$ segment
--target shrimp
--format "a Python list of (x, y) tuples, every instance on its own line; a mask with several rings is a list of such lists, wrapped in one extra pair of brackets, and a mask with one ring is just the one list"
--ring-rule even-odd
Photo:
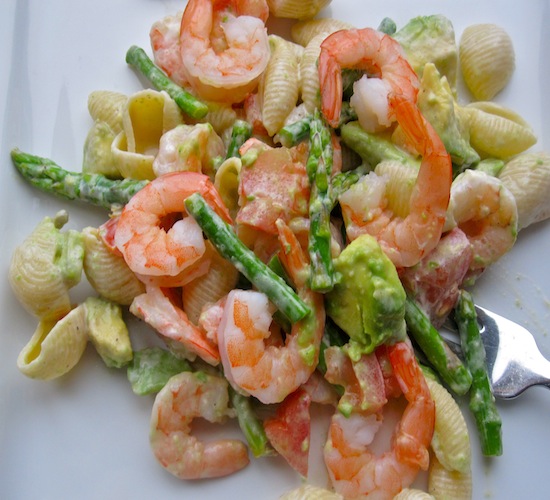
[(206, 175), (194, 172), (172, 172), (156, 178), (131, 198), (124, 208), (118, 220), (114, 237), (115, 246), (120, 251), (131, 270), (139, 276), (154, 277), (168, 276), (176, 278), (170, 286), (180, 286), (176, 283), (181, 277), (181, 284), (186, 282), (186, 272), (199, 262), (206, 250), (202, 231), (193, 218), (188, 216), (178, 220), (168, 229), (164, 229), (171, 216), (185, 214), (184, 199), (198, 191), (224, 220), (231, 222), (229, 213), (215, 187)]
[(317, 365), (321, 340), (324, 329), (325, 315), (322, 295), (312, 292), (306, 285), (308, 274), (308, 268), (304, 255), (296, 237), (283, 221), (279, 220), (277, 224), (280, 244), (282, 249), (280, 256), (283, 264), (293, 280), (302, 299), (312, 309), (312, 313), (293, 325), (291, 331), (286, 337), (284, 346), (266, 345), (265, 341), (270, 335), (271, 316), (274, 311), (263, 293), (247, 290), (233, 290), (228, 294), (221, 323), (218, 329), (218, 345), (225, 375), (235, 389), (252, 395), (266, 404), (281, 402), (285, 397), (307, 381)]
[(498, 178), (489, 175), (484, 172), (475, 170), (466, 170), (454, 179), (451, 189), (451, 196), (448, 211), (446, 229), (458, 226), (466, 235), (472, 245), (473, 255), (470, 265), (470, 272), (480, 272), (510, 250), (516, 241), (518, 230), (518, 215), (516, 202), (513, 195)]
[(346, 498), (361, 498), (365, 496), (369, 498), (390, 499), (413, 482), (420, 469), (426, 470), (429, 464), (428, 448), (432, 438), (435, 420), (435, 407), (421, 370), (417, 363), (411, 346), (405, 342), (400, 342), (388, 347), (388, 354), (395, 376), (408, 403), (402, 417), (395, 430), (392, 441), (392, 448), (380, 456), (376, 456), (368, 448), (382, 423), (381, 415), (377, 413), (354, 413), (348, 418), (337, 412), (332, 418), (324, 451), (325, 462), (335, 490)]
[(156, 458), (170, 473), (181, 479), (194, 479), (218, 477), (231, 474), (245, 467), (250, 462), (245, 444), (238, 440), (224, 439), (205, 443), (190, 434), (193, 419), (201, 417), (212, 423), (222, 423), (232, 413), (228, 407), (228, 384), (223, 378), (201, 372), (183, 372), (172, 377), (156, 396), (153, 407), (151, 420), (150, 441), (151, 447)]
[(233, 103), (241, 102), (257, 85), (270, 57), (270, 50), (265, 22), (269, 14), (269, 9), (265, 0), (189, 0), (183, 15), (180, 30), (180, 42), (182, 66), (188, 81), (200, 97), (209, 100)]
[(403, 217), (396, 216), (387, 206), (386, 183), (372, 178), (375, 174), (363, 178), (363, 183), (375, 180), (376, 185), (370, 188), (371, 194), (367, 203), (359, 197), (342, 195), (339, 199), (348, 232), (357, 236), (366, 233), (376, 237), (384, 251), (397, 267), (409, 267), (416, 264), (422, 257), (436, 246), (441, 236), (450, 195), (452, 176), (451, 160), (441, 140), (431, 125), (425, 120), (416, 104), (418, 89), (418, 79), (405, 58), (399, 44), (386, 35), (368, 28), (360, 30), (342, 30), (331, 35), (322, 43), (319, 61), (319, 77), (324, 91), (322, 97), (322, 112), (332, 126), (337, 126), (341, 108), (342, 87), (341, 68), (359, 68), (379, 73), (387, 89), (387, 119), (396, 120), (401, 127), (410, 146), (423, 157), (409, 204), (409, 213)]

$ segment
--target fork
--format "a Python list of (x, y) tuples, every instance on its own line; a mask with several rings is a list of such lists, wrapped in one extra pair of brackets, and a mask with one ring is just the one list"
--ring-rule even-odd
[[(482, 339), (486, 353), (486, 361), (494, 396), (503, 399), (512, 399), (518, 396), (528, 388), (534, 385), (543, 385), (550, 388), (550, 361), (542, 355), (531, 332), (522, 326), (483, 307), (475, 306)], [(442, 333), (445, 340), (456, 354), (461, 355), (461, 345), (451, 338), (445, 330), (455, 330), (451, 325), (445, 324)]]

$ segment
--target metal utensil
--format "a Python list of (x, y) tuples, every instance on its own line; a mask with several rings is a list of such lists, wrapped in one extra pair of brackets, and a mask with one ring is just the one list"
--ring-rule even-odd
[[(510, 399), (517, 397), (528, 388), (534, 385), (543, 385), (550, 388), (550, 362), (541, 353), (531, 332), (517, 323), (479, 306), (476, 306), (477, 315), (483, 343), (486, 351), (486, 360), (494, 395), (499, 398)], [(442, 332), (445, 339), (455, 353), (460, 354), (460, 345)]]

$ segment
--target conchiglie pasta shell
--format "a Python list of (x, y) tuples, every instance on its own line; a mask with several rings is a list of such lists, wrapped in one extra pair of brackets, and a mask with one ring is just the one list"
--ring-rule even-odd
[(471, 144), (481, 156), (490, 156), (502, 159), (506, 159), (523, 152), (535, 144), (537, 139), (532, 130), (519, 115), (501, 106), (495, 105), (485, 107), (488, 111), (475, 106), (469, 105), (463, 108), (467, 113), (469, 126)]
[(143, 154), (128, 151), (128, 146), (126, 133), (122, 131), (114, 139), (111, 146), (111, 153), (115, 166), (123, 178), (129, 178), (139, 180), (153, 180), (155, 176), (153, 169), (153, 164), (155, 156), (151, 154)]
[(439, 383), (427, 377), (426, 381), (435, 404), (436, 410), (436, 416), (434, 432), (431, 444), (433, 450), (440, 463), (448, 470), (454, 470), (466, 474), (470, 472), (471, 468), (471, 454), (469, 437), (467, 425), (459, 407), (452, 395)]
[(214, 185), (218, 191), (221, 197), (234, 219), (239, 209), (238, 201), (239, 197), (238, 189), (239, 185), (239, 176), (242, 163), (240, 158), (232, 157), (234, 158), (229, 158), (222, 163), (218, 169), (215, 176)]
[(508, 83), (515, 69), (515, 56), (512, 41), (510, 37), (503, 28), (493, 24), (476, 24), (466, 28), (461, 37), (459, 45), (459, 57), (464, 81), (474, 97), (479, 100), (490, 100), (500, 92)]
[(31, 339), (19, 354), (17, 361), (18, 368), (22, 373), (31, 378), (47, 380), (59, 377), (71, 370), (79, 361), (86, 347), (87, 339), (86, 312), (84, 306), (80, 305), (72, 310), (68, 314), (58, 321), (41, 321)]
[(87, 173), (101, 174), (111, 178), (116, 178), (120, 177), (120, 173), (116, 165), (112, 152), (112, 144), (116, 135), (111, 128), (106, 122), (100, 121), (96, 121), (89, 131), (86, 138), (84, 146), (82, 172)]
[(300, 0), (267, 0), (269, 8), (271, 14), (277, 17), (295, 19), (309, 19), (315, 17), (325, 6), (329, 4), (331, 0), (312, 0), (308, 1)]
[(59, 265), (60, 249), (63, 245), (62, 236), (59, 230), (67, 220), (67, 213), (62, 211), (53, 219), (49, 217), (44, 218), (22, 244), (17, 247), (13, 253), (8, 272), (8, 276), (13, 292), (21, 304), (32, 314), (43, 320), (55, 320), (67, 314), (71, 309), (71, 303), (68, 290), (79, 281), (79, 277), (68, 279), (65, 273), (65, 269)]
[(332, 491), (316, 486), (308, 484), (305, 484), (288, 492), (279, 497), (279, 500), (344, 500), (343, 496)]
[(226, 295), (236, 286), (239, 274), (236, 268), (230, 262), (219, 255), (219, 253), (212, 248), (210, 252), (211, 256), (211, 263), (208, 272), (189, 283), (183, 289), (183, 309), (192, 323), (197, 324), (201, 313), (204, 306), (213, 304)]
[(456, 471), (449, 471), (438, 461), (436, 457), (432, 456), (430, 462), (430, 467), (428, 477), (428, 490), (431, 495), (438, 499), (469, 500), (472, 498), (472, 478), (471, 473), (463, 473)]
[(287, 116), (296, 106), (299, 94), (299, 83), (296, 77), (298, 73), (298, 62), (294, 50), (289, 47), (291, 43), (276, 35), (270, 35), (269, 39), (271, 51), (271, 56), (261, 81), (260, 88), (262, 115), (262, 121), (269, 135), (273, 136), (284, 124)]
[(321, 33), (329, 34), (342, 29), (351, 29), (355, 27), (351, 24), (334, 18), (323, 18), (314, 20), (300, 21), (294, 24), (291, 28), (291, 37), (293, 41), (305, 47), (310, 42), (312, 38)]
[(88, 108), (90, 115), (94, 121), (104, 122), (108, 124), (114, 134), (118, 134), (123, 129), (122, 117), (127, 103), (128, 97), (124, 94), (118, 92), (105, 90), (99, 90), (91, 93), (88, 98)]
[(121, 305), (130, 305), (134, 298), (138, 295), (145, 292), (145, 286), (128, 267), (123, 257), (110, 251), (103, 241), (97, 228), (87, 227), (82, 230), (85, 246), (84, 271), (91, 286), (104, 298)]
[(499, 176), (504, 185), (511, 191), (516, 201), (518, 213), (518, 228), (522, 229), (534, 223), (547, 219), (550, 215), (550, 154), (546, 152), (538, 152), (534, 153), (525, 153), (515, 157), (505, 165)]
[(404, 488), (400, 493), (393, 497), (393, 500), (435, 500), (435, 497), (428, 493), (417, 489), (408, 488)]
[(208, 108), (208, 112), (203, 121), (211, 125), (216, 133), (221, 135), (226, 130), (233, 125), (237, 118), (237, 113), (231, 105), (221, 103), (209, 102), (207, 104)]
[(418, 169), (409, 165), (406, 165), (398, 161), (387, 160), (380, 163), (375, 167), (375, 174), (387, 178), (386, 191), (386, 197), (388, 201), (388, 207), (397, 217), (406, 217), (410, 211), (410, 200), (416, 181), (418, 173)]
[(313, 37), (306, 46), (302, 57), (300, 63), (301, 88), (302, 100), (307, 110), (311, 113), (317, 108), (320, 108), (320, 86), (317, 62), (321, 50), (320, 45), (326, 37), (328, 33), (324, 32)]

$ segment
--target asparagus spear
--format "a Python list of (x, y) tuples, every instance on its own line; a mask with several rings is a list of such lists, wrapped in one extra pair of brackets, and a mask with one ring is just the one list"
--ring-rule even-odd
[(482, 451), (485, 456), (502, 456), (502, 439), (501, 428), (502, 422), (496, 406), (490, 383), (485, 360), (485, 350), (481, 338), (475, 305), (470, 294), (464, 290), (460, 293), (455, 312), (455, 318), (459, 331), (462, 349), (465, 355), (466, 363), (472, 375), (472, 382), (469, 407), (475, 418), (480, 438)]
[(152, 83), (155, 88), (166, 91), (184, 112), (191, 117), (195, 119), (199, 119), (204, 118), (208, 112), (208, 106), (183, 89), (168, 78), (164, 72), (155, 65), (142, 48), (135, 46), (131, 46), (128, 50), (126, 56), (126, 62), (135, 68)]
[(302, 319), (311, 312), (310, 308), (301, 300), (291, 287), (290, 287), (255, 255), (235, 234), (230, 225), (221, 219), (210, 207), (199, 193), (194, 193), (185, 200), (185, 205), (189, 214), (193, 216), (211, 242), (223, 257), (233, 263), (236, 268), (274, 303), (283, 314), (293, 323)]
[(332, 188), (331, 192), (332, 208), (336, 205), (339, 196), (347, 190), (354, 184), (364, 175), (370, 170), (365, 165), (361, 165), (354, 169), (336, 174), (332, 179)]
[(133, 195), (143, 188), (150, 181), (129, 179), (116, 180), (110, 179), (100, 174), (70, 172), (62, 168), (51, 160), (22, 152), (16, 148), (10, 153), (14, 165), (17, 169), (29, 183), (41, 190), (70, 200), (81, 200), (110, 210), (113, 205), (125, 205)]
[(324, 293), (330, 291), (334, 284), (334, 271), (331, 253), (330, 213), (333, 205), (331, 191), (331, 179), (333, 160), (333, 155), (330, 130), (325, 126), (318, 110), (316, 111), (310, 125), (310, 151), (306, 167), (311, 187), (309, 210), (310, 225), (308, 249), (311, 263), (310, 286), (312, 290)]
[(434, 328), (429, 319), (426, 315), (412, 299), (408, 297), (405, 303), (405, 318), (409, 331), (430, 363), (438, 373), (445, 383), (458, 395), (463, 395), (467, 393), (472, 383), (472, 376), (468, 370), (457, 356), (452, 352), (443, 339), (438, 331)]
[(226, 158), (236, 157), (240, 157), (239, 148), (252, 136), (252, 125), (244, 120), (236, 120), (234, 124), (233, 123), (231, 138), (227, 151)]

